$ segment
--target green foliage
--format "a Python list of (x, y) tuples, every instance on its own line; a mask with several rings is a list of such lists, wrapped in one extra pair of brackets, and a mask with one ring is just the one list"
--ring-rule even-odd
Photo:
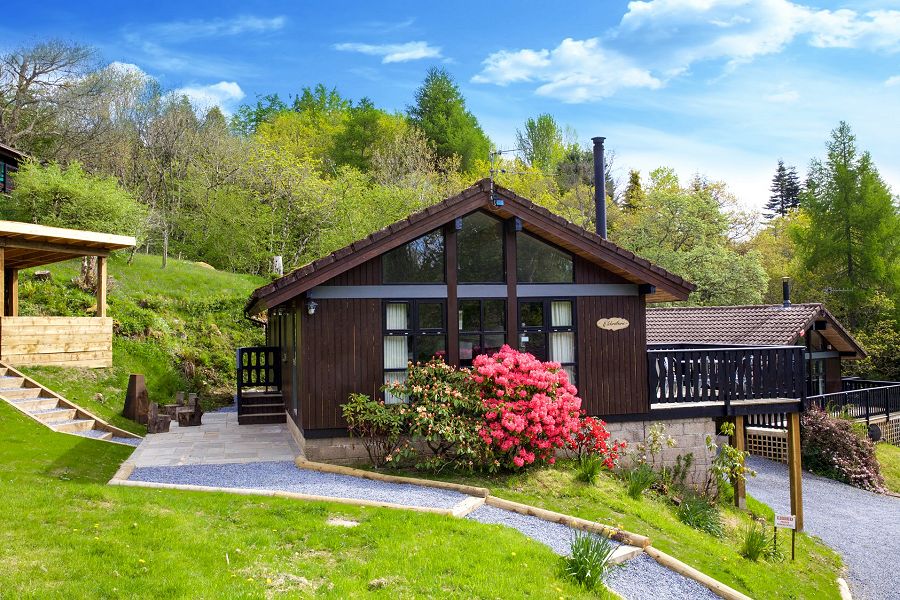
[(813, 407), (803, 413), (801, 420), (801, 453), (804, 467), (814, 473), (841, 481), (857, 487), (874, 491), (883, 491), (884, 482), (875, 453), (875, 446), (865, 433), (861, 435), (855, 431), (853, 421), (832, 417), (820, 409)]
[(371, 463), (376, 467), (380, 468), (393, 459), (392, 453), (399, 447), (400, 437), (404, 430), (404, 417), (399, 410), (401, 405), (387, 405), (381, 400), (374, 400), (368, 395), (356, 393), (351, 394), (347, 402), (341, 406), (342, 414), (347, 423), (350, 436), (361, 438)]
[(460, 158), (462, 171), (472, 172), (477, 160), (486, 160), (490, 150), (490, 142), (474, 115), (466, 109), (465, 101), (457, 85), (451, 75), (442, 68), (430, 68), (422, 85), (415, 93), (414, 104), (408, 108), (408, 115), (413, 124), (420, 128), (434, 147), (438, 157), (446, 159), (455, 156)]
[(0, 209), (3, 218), (38, 223), (45, 225), (132, 235), (137, 233), (145, 216), (145, 211), (134, 199), (113, 177), (93, 176), (87, 173), (79, 163), (74, 163), (65, 168), (56, 163), (43, 166), (36, 162), (28, 161), (21, 166), (16, 176), (16, 186), (11, 195), (11, 200)]
[(600, 455), (592, 453), (584, 453), (578, 459), (576, 463), (576, 480), (592, 485), (595, 484), (600, 474), (604, 467), (604, 463), (603, 459)]
[(818, 291), (828, 287), (834, 290), (829, 302), (833, 310), (854, 329), (863, 317), (862, 304), (878, 290), (893, 298), (900, 290), (900, 212), (888, 187), (881, 178), (870, 154), (858, 151), (855, 137), (847, 123), (841, 122), (832, 134), (825, 160), (812, 160), (805, 190), (801, 202), (808, 219), (800, 221), (791, 231), (797, 246), (798, 258)]
[(754, 520), (744, 527), (741, 546), (739, 553), (744, 557), (751, 561), (756, 562), (762, 559), (772, 559), (777, 558), (773, 544), (773, 539), (770, 537), (766, 527), (765, 522)]
[(562, 159), (565, 153), (562, 131), (551, 114), (544, 113), (535, 118), (530, 118), (525, 122), (524, 129), (516, 131), (517, 146), (521, 149), (525, 159), (528, 164), (548, 174), (554, 173), (557, 165)]
[(792, 166), (786, 167), (783, 160), (779, 160), (770, 189), (772, 194), (766, 205), (766, 217), (771, 219), (777, 216), (785, 217), (791, 210), (797, 208), (800, 204), (800, 196), (802, 189), (796, 167)]
[[(715, 456), (709, 471), (711, 476), (720, 491), (738, 481), (745, 481), (747, 476), (755, 476), (756, 472), (746, 466), (746, 459), (750, 456), (749, 452), (741, 451), (727, 443), (720, 446), (716, 444), (711, 436), (707, 436), (706, 443), (709, 452)], [(721, 425), (720, 434), (724, 436), (735, 436), (735, 425), (731, 422), (726, 422)]]
[(625, 471), (625, 478), (627, 485), (627, 493), (630, 498), (637, 500), (641, 498), (644, 492), (655, 484), (658, 480), (658, 475), (648, 463), (640, 463), (639, 464)]
[(694, 528), (708, 533), (716, 537), (721, 537), (723, 534), (723, 526), (720, 512), (716, 506), (704, 498), (693, 496), (688, 496), (683, 499), (676, 512), (679, 519), (682, 522)]
[(610, 571), (615, 565), (610, 560), (615, 548), (608, 538), (596, 535), (578, 532), (572, 541), (570, 547), (570, 556), (565, 558), (567, 574), (575, 581), (589, 590), (599, 589)]

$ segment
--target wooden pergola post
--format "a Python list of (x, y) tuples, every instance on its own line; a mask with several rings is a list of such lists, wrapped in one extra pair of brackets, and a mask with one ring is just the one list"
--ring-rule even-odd
[[(745, 448), (745, 416), (734, 416), (735, 431), (734, 436), (734, 448), (740, 452), (744, 452)], [(734, 495), (734, 502), (736, 507), (743, 510), (746, 510), (746, 482), (744, 478), (737, 478), (733, 481)]]
[(97, 256), (97, 278), (96, 297), (97, 311), (96, 315), (99, 317), (106, 317), (107, 307), (107, 257), (103, 256)]
[(800, 430), (800, 412), (787, 413), (787, 434), (790, 501), (791, 513), (796, 517), (796, 531), (803, 531), (802, 477)]
[(5, 248), (0, 246), (0, 316), (6, 316), (6, 304), (5, 300), (6, 296), (5, 271), (6, 273), (5, 264)]
[(5, 300), (5, 316), (18, 316), (19, 310), (18, 282), (19, 276), (19, 270), (11, 268), (9, 269), (4, 269), (7, 292)]

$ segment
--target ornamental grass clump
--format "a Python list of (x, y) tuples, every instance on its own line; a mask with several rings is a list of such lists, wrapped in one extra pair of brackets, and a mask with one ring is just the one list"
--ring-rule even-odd
[(554, 463), (556, 450), (566, 447), (581, 427), (581, 399), (577, 397), (577, 389), (569, 382), (567, 373), (559, 363), (541, 361), (530, 354), (518, 352), (505, 344), (497, 354), (476, 356), (473, 365), (473, 380), (478, 384), (480, 396), (486, 410), (484, 424), (478, 433), (482, 439), (497, 455), (502, 466), (509, 468), (519, 468), (536, 463)]
[(756, 562), (760, 559), (777, 559), (778, 556), (774, 548), (774, 542), (770, 537), (764, 522), (753, 520), (744, 528), (743, 533), (742, 545), (739, 551), (741, 555), (749, 560)]
[(813, 472), (860, 488), (878, 492), (883, 491), (884, 483), (875, 452), (875, 445), (867, 436), (859, 434), (855, 431), (853, 421), (832, 417), (818, 407), (811, 407), (801, 416), (801, 449), (803, 466)]
[(683, 499), (677, 510), (677, 515), (680, 521), (696, 529), (703, 531), (717, 537), (723, 536), (723, 528), (721, 515), (717, 507), (704, 498), (695, 496), (689, 496)]
[(602, 458), (595, 454), (586, 454), (577, 459), (576, 465), (576, 472), (575, 476), (576, 480), (592, 485), (595, 484), (601, 471), (604, 467), (604, 462)]
[(567, 574), (573, 579), (588, 590), (594, 590), (601, 586), (609, 572), (615, 565), (610, 561), (615, 548), (609, 538), (590, 534), (578, 533), (571, 542), (570, 551), (571, 555), (565, 558)]
[(629, 497), (635, 500), (640, 500), (644, 492), (655, 484), (658, 479), (658, 475), (648, 463), (639, 463), (638, 465), (625, 472), (625, 479), (627, 487), (627, 493)]

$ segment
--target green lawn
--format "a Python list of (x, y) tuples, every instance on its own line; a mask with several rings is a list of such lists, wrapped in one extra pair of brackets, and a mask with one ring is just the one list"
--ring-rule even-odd
[[(817, 539), (802, 534), (797, 536), (796, 560), (777, 563), (748, 561), (739, 555), (741, 531), (749, 519), (747, 515), (729, 506), (725, 509), (726, 534), (721, 540), (680, 523), (670, 502), (654, 494), (635, 501), (628, 497), (622, 482), (605, 472), (594, 486), (575, 481), (572, 464), (562, 460), (557, 466), (535, 469), (524, 474), (486, 477), (448, 477), (444, 479), (488, 487), (494, 495), (516, 501), (608, 524), (650, 537), (653, 546), (681, 560), (720, 581), (754, 598), (767, 599), (785, 598), (810, 599), (840, 598), (836, 580), (841, 571), (840, 557)], [(771, 523), (774, 513), (766, 506), (748, 497), (748, 508), (758, 515), (766, 515)], [(789, 540), (789, 535), (785, 535), (778, 540)]]
[[(160, 268), (160, 257), (137, 254), (130, 265), (126, 254), (118, 253), (109, 258), (109, 314), (114, 320), (113, 368), (103, 369), (33, 367), (22, 370), (64, 396), (117, 426), (138, 433), (144, 432), (141, 427), (120, 416), (129, 373), (145, 374), (151, 401), (170, 403), (178, 390), (199, 392), (208, 407), (230, 402), (234, 387), (234, 352), (238, 346), (259, 344), (262, 340), (262, 328), (254, 325), (243, 316), (243, 307), (252, 290), (266, 282), (265, 278), (217, 271), (189, 262), (170, 260), (166, 269)], [(45, 314), (58, 316), (86, 315), (94, 304), (94, 297), (72, 285), (72, 279), (79, 273), (80, 260), (50, 265), (52, 281), (36, 281), (31, 271), (24, 271), (20, 277), (21, 315)]]
[(876, 444), (876, 453), (885, 482), (885, 486), (889, 491), (900, 494), (900, 447), (883, 442)]
[[(131, 449), (51, 432), (0, 402), (0, 598), (268, 598), (291, 597), (354, 598), (598, 598), (563, 578), (560, 559), (545, 547), (509, 529), (435, 515), (268, 498), (104, 486)], [(360, 526), (348, 529), (325, 524), (330, 515), (359, 520)]]

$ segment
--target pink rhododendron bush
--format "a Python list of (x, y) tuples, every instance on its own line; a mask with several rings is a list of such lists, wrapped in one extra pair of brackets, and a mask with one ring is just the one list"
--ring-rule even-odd
[(472, 378), (479, 386), (480, 397), (486, 409), (484, 424), (479, 433), (485, 444), (494, 449), (504, 466), (519, 468), (537, 462), (554, 462), (555, 450), (567, 447), (581, 427), (581, 399), (577, 397), (577, 389), (569, 382), (567, 373), (558, 363), (542, 362), (530, 354), (519, 352), (505, 345), (494, 355), (480, 355), (474, 359)]
[[(438, 360), (409, 366), (406, 381), (384, 385), (390, 396), (404, 401), (388, 404), (359, 395), (353, 395), (343, 411), (351, 434), (362, 438), (367, 447), (382, 448), (383, 459), (375, 466), (412, 464), (430, 470), (451, 469), (494, 471), (501, 469), (518, 470), (534, 464), (554, 463), (557, 450), (570, 450), (579, 458), (590, 455), (599, 459), (608, 468), (614, 468), (622, 447), (618, 443), (610, 444), (604, 421), (584, 416), (576, 389), (558, 363), (540, 361), (531, 355), (504, 346), (497, 354), (477, 356), (471, 369), (457, 369)], [(371, 427), (370, 420), (379, 424), (400, 422), (399, 430), (391, 428), (387, 443), (366, 437), (384, 433), (384, 427)]]

